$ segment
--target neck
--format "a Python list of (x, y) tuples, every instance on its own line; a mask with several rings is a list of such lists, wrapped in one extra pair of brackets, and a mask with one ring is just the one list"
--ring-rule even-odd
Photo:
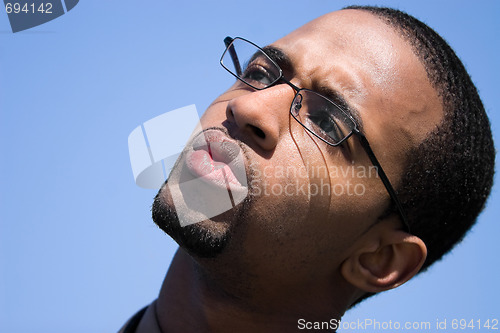
[[(269, 309), (265, 304), (254, 304), (241, 297), (236, 297), (218, 284), (213, 282), (208, 274), (183, 250), (179, 248), (173, 260), (163, 284), (157, 303), (157, 311), (160, 329), (163, 333), (174, 332), (242, 332), (289, 332), (298, 330), (299, 319), (304, 319), (308, 321), (329, 321), (333, 319), (339, 320), (342, 314), (334, 311), (329, 311), (329, 315), (321, 320), (306, 306), (294, 313), (290, 312), (284, 312), (282, 308)], [(307, 308), (306, 315), (301, 311)]]

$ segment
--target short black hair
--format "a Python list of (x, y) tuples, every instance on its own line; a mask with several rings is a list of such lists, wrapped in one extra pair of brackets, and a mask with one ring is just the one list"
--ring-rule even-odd
[(489, 121), (477, 90), (464, 66), (447, 42), (432, 29), (422, 22), (404, 12), (390, 8), (367, 6), (351, 6), (344, 9), (355, 9), (370, 12), (387, 23), (411, 45), (413, 51), (425, 68), (428, 78), (442, 100), (444, 115), (442, 122), (422, 143), (410, 150), (402, 177), (397, 189), (398, 195), (407, 214), (412, 234), (416, 235), (424, 241), (428, 250), (428, 256), (421, 271), (425, 270), (460, 242), (476, 221), (477, 217), (484, 207), (493, 183), (495, 150)]

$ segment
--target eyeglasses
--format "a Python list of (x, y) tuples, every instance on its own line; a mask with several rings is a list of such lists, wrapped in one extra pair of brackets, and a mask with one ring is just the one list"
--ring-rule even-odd
[(326, 97), (312, 90), (297, 87), (285, 78), (282, 70), (266, 51), (248, 40), (239, 37), (233, 38), (227, 36), (224, 40), (226, 48), (221, 58), (220, 63), (226, 70), (248, 86), (258, 90), (262, 90), (271, 87), (279, 82), (284, 82), (294, 89), (296, 93), (290, 107), (290, 115), (309, 132), (322, 141), (331, 146), (338, 146), (354, 134), (359, 138), (361, 145), (366, 152), (388, 192), (398, 211), (407, 232), (411, 231), (403, 208), (389, 180), (378, 161), (365, 136), (359, 129), (357, 122), (345, 109)]

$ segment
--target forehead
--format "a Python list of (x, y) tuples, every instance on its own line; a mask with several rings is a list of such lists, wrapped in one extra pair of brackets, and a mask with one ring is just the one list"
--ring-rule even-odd
[[(354, 109), (359, 110), (364, 122), (369, 118), (373, 130), (378, 130), (377, 125), (395, 131), (392, 135), (412, 146), (422, 141), (427, 135), (441, 121), (442, 115), (441, 101), (428, 79), (425, 69), (414, 53), (410, 45), (394, 29), (379, 18), (368, 12), (357, 10), (340, 10), (323, 16), (301, 27), (273, 44), (285, 52), (292, 62), (293, 72), (291, 76), (301, 86), (326, 86), (337, 91)], [(387, 126), (387, 119), (391, 119), (391, 123)]]
[(309, 71), (322, 69), (331, 70), (333, 66), (340, 70), (341, 65), (356, 65), (373, 79), (375, 84), (382, 88), (384, 83), (388, 89), (394, 79), (402, 72), (400, 66), (402, 61), (415, 58), (410, 46), (389, 26), (375, 16), (370, 13), (358, 10), (343, 10), (327, 14), (310, 22), (276, 42), (275, 45), (283, 48), (290, 52), (290, 56), (297, 61), (296, 65), (305, 67)]

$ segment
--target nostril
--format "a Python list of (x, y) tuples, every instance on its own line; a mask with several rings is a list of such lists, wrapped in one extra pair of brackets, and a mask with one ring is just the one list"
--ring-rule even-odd
[(265, 139), (266, 136), (264, 132), (259, 128), (252, 125), (250, 125), (251, 128), (255, 135), (257, 135), (259, 138), (264, 139)]

